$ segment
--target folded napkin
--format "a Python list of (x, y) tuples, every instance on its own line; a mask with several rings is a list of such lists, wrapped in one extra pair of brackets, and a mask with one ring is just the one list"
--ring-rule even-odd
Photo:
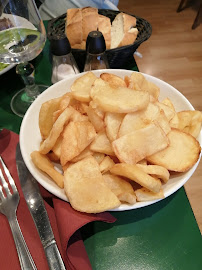
[[(44, 199), (45, 206), (47, 210), (56, 241), (64, 262), (68, 270), (88, 270), (92, 269), (79, 230), (83, 226), (88, 223), (94, 221), (102, 221), (110, 223), (115, 222), (116, 219), (107, 212), (98, 214), (87, 214), (76, 211), (70, 206), (70, 204), (57, 198), (39, 185), (41, 193)], [(18, 135), (8, 130), (3, 130), (0, 134), (0, 154), (5, 162), (11, 174), (14, 179), (20, 195), (20, 201), (17, 212), (17, 216), (22, 232), (31, 254), (38, 269), (47, 270), (49, 269), (41, 242), (30, 213), (27, 206), (21, 189), (17, 171), (15, 158), (16, 146), (18, 142)], [(19, 270), (20, 266), (13, 238), (7, 219), (4, 215), (0, 214), (0, 269), (3, 270), (12, 269)]]

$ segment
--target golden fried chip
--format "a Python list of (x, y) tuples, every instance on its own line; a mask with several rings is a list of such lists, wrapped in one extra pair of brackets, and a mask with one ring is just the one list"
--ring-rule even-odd
[(100, 76), (101, 79), (109, 83), (110, 86), (114, 88), (123, 87), (127, 87), (127, 86), (124, 80), (120, 77), (116, 75), (108, 73), (102, 73)]
[(55, 122), (49, 134), (49, 135), (43, 142), (40, 146), (40, 151), (42, 154), (46, 154), (52, 149), (61, 133), (63, 131), (64, 125), (68, 123), (73, 112), (73, 108), (69, 107), (65, 109)]
[(201, 149), (200, 146), (199, 142), (192, 136), (191, 135), (181, 131), (177, 129), (172, 129), (170, 133), (167, 135), (170, 143), (168, 147), (167, 148), (152, 155), (147, 157), (147, 159), (150, 163), (162, 166), (166, 168), (171, 171), (182, 172), (184, 172), (190, 169), (197, 161), (199, 157)]
[(103, 153), (109, 155), (114, 155), (114, 151), (113, 150), (110, 142), (106, 134), (105, 130), (101, 130), (97, 135), (97, 136), (91, 144), (90, 147), (91, 150), (95, 152)]
[(89, 121), (73, 122), (71, 121), (65, 128), (63, 132), (63, 137), (61, 147), (61, 154), (60, 159), (62, 167), (63, 166), (69, 161), (76, 157), (77, 156), (93, 141), (96, 136), (96, 134), (95, 130), (93, 126)]
[(168, 106), (163, 103), (159, 102), (154, 103), (162, 110), (163, 110), (169, 122), (175, 115), (175, 111)]
[(104, 120), (106, 127), (106, 134), (108, 138), (111, 142), (117, 139), (118, 132), (125, 114), (114, 113), (106, 112)]
[(45, 139), (47, 138), (52, 128), (54, 121), (53, 117), (53, 113), (59, 109), (60, 101), (61, 101), (61, 97), (53, 99), (46, 101), (48, 102), (43, 103), (40, 109), (39, 116), (39, 127), (42, 138)]
[(121, 204), (117, 197), (109, 188), (106, 184), (99, 169), (99, 166), (96, 160), (92, 156), (84, 159), (72, 165), (66, 169), (64, 175), (65, 177), (64, 188), (71, 205), (75, 209), (82, 212), (91, 213), (97, 213), (101, 212), (118, 207)]
[(93, 86), (92, 87), (90, 93), (91, 97), (96, 104), (104, 111), (119, 113), (127, 113), (132, 112), (143, 109), (144, 108), (148, 105), (149, 101), (149, 95), (147, 92), (139, 91), (135, 91), (131, 89), (122, 87), (117, 88), (113, 88), (106, 82), (101, 79), (96, 79)]
[(182, 111), (177, 113), (178, 119), (179, 119), (178, 128), (181, 130), (190, 134), (196, 138), (197, 138), (201, 130), (202, 124), (202, 112), (200, 111), (196, 111), (196, 110), (194, 111)]
[(129, 182), (118, 176), (108, 173), (107, 173), (103, 175), (105, 182), (112, 192), (117, 196), (120, 201), (129, 203), (130, 204), (135, 204), (136, 202), (136, 198), (135, 193), (132, 186)]
[(44, 155), (37, 151), (35, 151), (31, 153), (31, 157), (34, 164), (34, 165), (42, 171), (44, 172), (51, 177), (52, 180), (61, 188), (65, 187), (64, 186), (64, 176), (57, 171), (54, 167), (53, 163), (50, 161), (46, 155)]
[(105, 124), (104, 123), (103, 119), (96, 113), (96, 110), (95, 110), (90, 106), (89, 105), (87, 109), (86, 107), (86, 112), (88, 116), (89, 120), (93, 125), (96, 131), (97, 132), (102, 131), (100, 130), (104, 129)]
[(147, 107), (145, 109), (135, 112), (126, 114), (120, 126), (119, 132), (118, 133), (118, 137), (124, 136), (125, 135), (131, 132), (145, 127), (150, 124), (151, 124), (152, 121), (156, 120), (160, 113), (160, 109), (155, 105), (151, 103), (149, 103)]
[(104, 158), (99, 165), (100, 170), (102, 174), (105, 173), (111, 169), (109, 168), (112, 168), (113, 167), (115, 163), (114, 162), (109, 156), (105, 156)]
[(139, 164), (135, 164), (146, 173), (152, 176), (162, 179), (162, 180), (165, 184), (169, 179), (170, 175), (168, 170), (165, 168), (161, 166), (157, 165), (149, 165)]
[(53, 153), (60, 159), (61, 153), (61, 148), (62, 140), (63, 138), (62, 133), (61, 133), (56, 142), (52, 148)]
[(89, 146), (87, 147), (77, 156), (71, 160), (71, 162), (75, 162), (74, 163), (79, 161), (89, 156), (93, 155), (93, 153), (89, 148)]
[(59, 157), (53, 152), (51, 150), (50, 152), (46, 154), (46, 155), (50, 161), (56, 162), (59, 161)]
[(89, 102), (90, 100), (90, 92), (91, 86), (92, 86), (94, 82), (97, 78), (92, 72), (87, 72), (87, 73), (75, 80), (71, 87), (71, 91), (73, 96), (76, 100), (78, 100), (82, 102)]
[(157, 200), (162, 199), (164, 198), (164, 194), (162, 189), (157, 193), (152, 192), (152, 191), (146, 189), (146, 188), (143, 188), (135, 190), (135, 194), (137, 198), (137, 201), (141, 202)]
[(97, 152), (93, 152), (93, 156), (96, 160), (98, 164), (100, 164), (104, 158), (105, 156), (105, 154)]
[(112, 147), (116, 155), (120, 161), (126, 163), (131, 164), (135, 164), (146, 157), (151, 155), (151, 153), (155, 153), (167, 147), (169, 143), (169, 141), (166, 135), (161, 128), (157, 125), (153, 123), (144, 128), (131, 132), (127, 134), (112, 142)]
[(133, 72), (130, 77), (130, 81), (129, 88), (137, 90), (139, 90), (147, 92), (155, 99), (153, 100), (157, 100), (159, 96), (160, 90), (160, 88), (158, 87), (153, 83), (147, 80), (144, 76), (144, 75), (138, 72)]
[(110, 170), (111, 173), (125, 177), (136, 182), (142, 186), (156, 193), (160, 191), (162, 185), (160, 180), (153, 177), (149, 175), (139, 168), (138, 166), (124, 163), (118, 163), (120, 164), (115, 164)]
[(172, 102), (169, 98), (165, 98), (161, 103), (165, 104), (166, 105), (172, 109), (174, 112), (175, 110), (175, 108)]

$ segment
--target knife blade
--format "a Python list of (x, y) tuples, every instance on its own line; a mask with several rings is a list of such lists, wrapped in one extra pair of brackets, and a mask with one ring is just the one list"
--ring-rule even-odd
[(28, 207), (34, 222), (40, 237), (45, 253), (48, 263), (49, 269), (54, 270), (64, 270), (66, 269), (63, 262), (61, 255), (57, 246), (51, 226), (47, 212), (36, 180), (31, 174), (27, 168), (24, 162), (21, 152), (19, 143), (16, 148), (16, 164), (19, 178), (21, 185), (22, 190)]

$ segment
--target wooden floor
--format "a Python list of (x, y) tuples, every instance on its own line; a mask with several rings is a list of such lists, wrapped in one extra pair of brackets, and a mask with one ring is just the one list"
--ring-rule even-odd
[[(192, 104), (196, 110), (202, 110), (202, 17), (201, 20), (201, 24), (194, 30), (191, 28), (197, 13), (196, 9), (190, 7), (179, 13), (175, 12), (181, 0), (123, 0), (119, 0), (119, 4), (118, 6), (120, 10), (134, 14), (145, 19), (151, 23), (152, 27), (152, 36), (137, 49), (142, 54), (143, 58), (135, 57), (140, 71), (157, 77), (167, 82), (179, 90)], [(185, 188), (201, 232), (202, 234), (202, 160), (191, 179), (186, 183)]]

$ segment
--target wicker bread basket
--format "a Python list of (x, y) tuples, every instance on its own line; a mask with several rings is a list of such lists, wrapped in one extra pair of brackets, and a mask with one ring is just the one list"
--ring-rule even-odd
[[(106, 52), (110, 68), (115, 69), (124, 68), (129, 59), (140, 45), (141, 43), (145, 41), (150, 37), (152, 32), (152, 28), (149, 22), (144, 19), (134, 15), (127, 13), (132, 16), (136, 17), (137, 21), (136, 26), (139, 32), (137, 38), (133, 44), (117, 48), (106, 50)], [(49, 40), (53, 39), (56, 35), (61, 37), (65, 35), (66, 13), (58, 17), (49, 21), (48, 26), (47, 36)], [(72, 49), (72, 52), (77, 63), (79, 67), (80, 71), (83, 71), (86, 55), (86, 51), (79, 49)], [(117, 14), (122, 11), (118, 11), (103, 9), (99, 9), (98, 12), (100, 14), (110, 18), (111, 22), (113, 21)]]

